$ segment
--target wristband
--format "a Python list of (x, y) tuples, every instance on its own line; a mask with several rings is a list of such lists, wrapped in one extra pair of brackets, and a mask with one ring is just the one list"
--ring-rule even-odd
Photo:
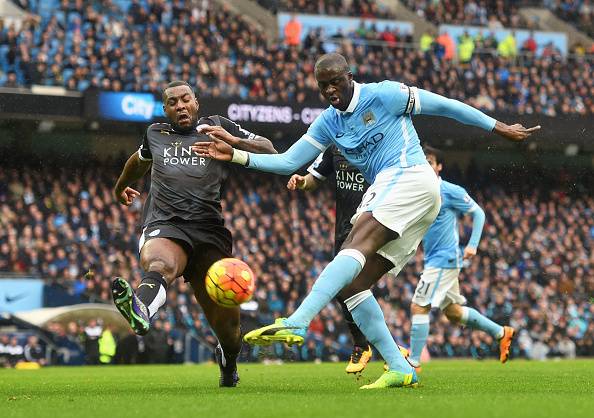
[(242, 165), (242, 166), (246, 167), (249, 163), (249, 153), (245, 151), (237, 149), (234, 148), (232, 157), (231, 162)]

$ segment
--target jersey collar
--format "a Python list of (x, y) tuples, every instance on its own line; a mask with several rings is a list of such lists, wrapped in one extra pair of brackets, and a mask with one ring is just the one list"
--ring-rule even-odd
[(362, 85), (358, 83), (354, 81), (353, 80), (354, 88), (353, 95), (349, 104), (349, 105), (345, 111), (342, 111), (338, 109), (335, 109), (338, 115), (343, 115), (346, 113), (353, 113), (358, 103), (360, 96), (361, 86)]

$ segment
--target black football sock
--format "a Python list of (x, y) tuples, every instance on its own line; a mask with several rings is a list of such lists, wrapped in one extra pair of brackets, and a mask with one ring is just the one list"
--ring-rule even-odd
[(147, 308), (149, 314), (149, 318), (152, 318), (159, 308), (165, 304), (166, 298), (167, 282), (159, 272), (151, 271), (145, 274), (140, 284), (136, 290), (136, 295)]
[(337, 297), (336, 299), (339, 303), (342, 309), (345, 320), (348, 326), (353, 339), (353, 342), (355, 346), (365, 349), (367, 348), (369, 344), (366, 338), (354, 321), (353, 318), (344, 301)]

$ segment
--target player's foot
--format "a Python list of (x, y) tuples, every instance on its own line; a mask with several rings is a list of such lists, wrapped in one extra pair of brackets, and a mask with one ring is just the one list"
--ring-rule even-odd
[(219, 387), (235, 387), (239, 381), (239, 376), (237, 372), (237, 365), (236, 361), (230, 362), (227, 360), (220, 345), (215, 348), (215, 356), (220, 369), (220, 374)]
[(371, 348), (368, 344), (367, 348), (360, 347), (358, 346), (354, 346), (349, 362), (346, 368), (346, 372), (352, 374), (357, 373), (361, 373), (365, 368), (367, 364), (371, 358), (373, 353)]
[(396, 371), (385, 371), (374, 383), (362, 386), (360, 389), (382, 389), (396, 387), (414, 387), (418, 386), (418, 380), (417, 375), (414, 368), (411, 373), (404, 373)]
[(509, 352), (511, 344), (516, 333), (514, 328), (508, 326), (504, 326), (504, 333), (503, 337), (499, 340), (500, 344), (500, 359), (501, 363), (506, 363), (509, 358)]
[[(398, 345), (397, 345), (401, 354), (407, 361), (415, 370), (417, 374), (420, 374), (422, 370), (420, 364), (416, 363), (410, 359), (410, 351), (406, 348), (402, 346)], [(388, 371), (389, 369), (387, 363), (384, 363), (384, 371)]]
[(286, 318), (278, 318), (275, 323), (252, 331), (248, 333), (244, 336), (244, 341), (251, 345), (269, 345), (276, 342), (283, 342), (289, 345), (297, 344), (299, 345), (303, 344), (306, 333), (306, 329), (286, 324)]
[(148, 315), (148, 311), (146, 307), (138, 298), (127, 281), (117, 276), (112, 283), (112, 293), (115, 306), (129, 324), (136, 334), (140, 335), (144, 335), (149, 331), (150, 325), (150, 321)]

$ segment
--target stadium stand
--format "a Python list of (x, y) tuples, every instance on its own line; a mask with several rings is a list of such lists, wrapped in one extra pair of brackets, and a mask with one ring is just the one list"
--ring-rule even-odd
[(365, 18), (396, 18), (395, 14), (388, 8), (380, 4), (374, 0), (354, 0), (350, 1), (340, 0), (323, 1), (317, 0), (282, 0), (278, 1), (262, 0), (258, 0), (260, 4), (269, 9), (298, 13), (320, 14), (336, 16), (353, 16)]
[(118, 91), (147, 91), (157, 93), (168, 79), (184, 79), (195, 85), (201, 97), (237, 98), (264, 101), (301, 102), (318, 99), (317, 87), (311, 70), (317, 56), (326, 51), (329, 42), (339, 44), (339, 50), (351, 58), (357, 79), (364, 81), (395, 79), (442, 93), (447, 86), (450, 95), (486, 110), (514, 111), (520, 113), (543, 113), (551, 116), (567, 113), (594, 114), (594, 90), (592, 60), (582, 54), (563, 57), (552, 45), (536, 58), (530, 45), (499, 43), (487, 35), (464, 40), (464, 46), (456, 49), (451, 38), (427, 34), (419, 49), (407, 46), (411, 40), (407, 34), (395, 33), (369, 25), (348, 34), (328, 34), (327, 38), (314, 30), (305, 36), (302, 45), (289, 47), (273, 42), (262, 32), (253, 29), (248, 22), (207, 1), (196, 4), (179, 0), (173, 4), (161, 1), (84, 3), (64, 0), (55, 14), (48, 14), (53, 2), (29, 2), (29, 9), (40, 16), (29, 17), (20, 30), (0, 27), (0, 86), (60, 85), (72, 90), (96, 89)]
[(594, 35), (594, 4), (589, 0), (566, 1), (562, 0), (558, 1), (548, 1), (542, 2), (559, 17), (573, 24), (580, 30), (586, 33), (592, 38)]
[[(537, 188), (534, 181), (519, 186), (506, 184), (519, 172), (497, 178), (473, 168), (461, 177), (458, 170), (450, 170), (454, 180), (465, 183), (464, 178), (473, 178), (471, 192), (487, 212), (487, 222), (478, 257), (462, 272), (461, 285), (471, 304), (498, 321), (511, 324), (521, 330), (515, 355), (533, 358), (594, 354), (594, 307), (587, 298), (594, 290), (594, 221), (591, 182), (576, 175), (533, 172), (528, 177), (541, 180)], [(33, 274), (46, 278), (49, 285), (62, 288), (86, 301), (110, 303), (109, 284), (112, 276), (121, 275), (136, 283), (141, 279), (137, 256), (141, 200), (128, 209), (115, 203), (110, 192), (121, 162), (108, 161), (104, 163), (90, 163), (83, 167), (41, 168), (25, 166), (0, 168), (0, 271)], [(251, 173), (242, 174), (242, 187), (232, 177), (227, 188), (223, 207), (227, 224), (235, 232), (234, 254), (251, 265), (258, 280), (255, 297), (258, 307), (244, 313), (254, 324), (266, 324), (273, 318), (292, 312), (332, 255), (334, 213), (332, 192), (329, 185), (312, 194), (286, 192), (283, 178)], [(160, 324), (150, 338), (138, 341), (134, 336), (122, 338), (120, 343), (134, 348), (119, 352), (113, 359), (118, 362), (180, 362), (183, 357), (183, 338), (188, 333), (211, 343), (215, 341), (187, 285), (180, 279), (169, 289), (167, 307), (160, 312)], [(333, 360), (347, 358), (350, 350), (348, 333), (338, 307), (328, 306), (310, 326), (310, 341), (300, 349), (285, 353), (283, 347), (273, 347), (274, 353), (296, 360)], [(409, 332), (408, 307), (422, 267), (422, 255), (421, 251), (396, 280), (389, 276), (375, 289), (395, 339), (407, 345)], [(436, 316), (428, 351), (435, 357), (473, 356), (479, 358), (496, 355), (498, 346), (488, 336), (451, 327)], [(49, 325), (61, 341), (60, 362), (64, 363), (64, 352), (81, 362), (85, 351), (87, 363), (99, 363), (99, 338), (104, 332), (98, 323), (73, 323), (65, 327), (59, 324)], [(249, 360), (267, 355), (256, 348), (243, 353)], [(561, 191), (560, 184), (576, 184), (571, 191)], [(469, 235), (469, 225), (463, 224), (462, 240)], [(169, 351), (158, 351), (164, 340)], [(139, 186), (146, 192), (146, 183)]]
[(438, 1), (424, 0), (420, 1), (412, 0), (406, 0), (402, 2), (410, 9), (414, 11), (420, 16), (437, 25), (442, 24), (453, 24), (483, 26), (487, 26), (491, 29), (496, 29), (504, 27), (511, 28), (529, 27), (529, 23), (523, 19), (518, 12), (518, 7), (521, 1), (515, 0), (486, 0), (470, 1), (452, 0)]

